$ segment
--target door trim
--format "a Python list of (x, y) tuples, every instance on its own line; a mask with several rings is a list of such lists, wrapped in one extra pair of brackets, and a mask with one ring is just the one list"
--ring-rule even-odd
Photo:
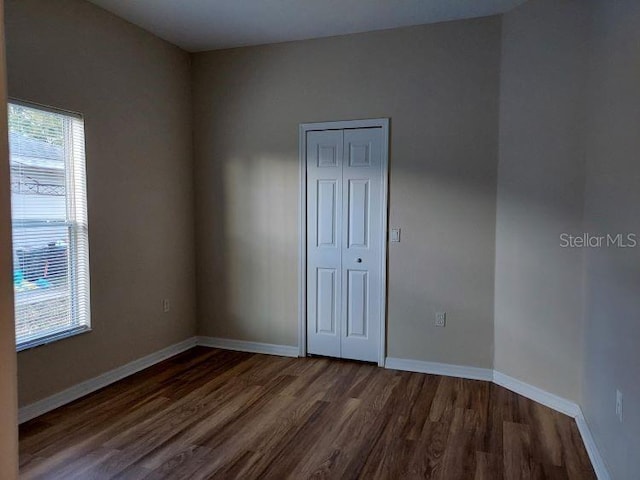
[(382, 128), (383, 137), (382, 142), (382, 197), (381, 240), (382, 250), (380, 270), (381, 278), (379, 295), (381, 316), (380, 323), (380, 339), (378, 357), (378, 366), (384, 366), (386, 353), (387, 294), (388, 224), (389, 145), (389, 118), (384, 118), (374, 119), (305, 123), (299, 125), (299, 192), (298, 271), (298, 342), (299, 356), (303, 357), (307, 355), (307, 280), (306, 276), (307, 264), (307, 227), (306, 206), (307, 184), (306, 153), (306, 133), (315, 130), (336, 130), (377, 127)]

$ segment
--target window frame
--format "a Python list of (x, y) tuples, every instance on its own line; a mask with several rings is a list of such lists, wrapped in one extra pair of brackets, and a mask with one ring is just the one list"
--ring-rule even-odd
[[(40, 228), (63, 227), (67, 229), (69, 238), (68, 255), (69, 300), (71, 312), (71, 326), (65, 329), (46, 334), (18, 343), (17, 330), (15, 330), (16, 340), (16, 351), (19, 352), (92, 331), (90, 296), (91, 289), (89, 253), (88, 208), (87, 187), (86, 134), (84, 116), (80, 113), (9, 97), (8, 106), (20, 106), (46, 113), (64, 116), (65, 156), (65, 202), (67, 210), (66, 220), (24, 219), (14, 219), (12, 210), (12, 235), (17, 223), (19, 228)], [(73, 128), (72, 120), (80, 120), (82, 128), (82, 173), (83, 185), (79, 189), (73, 176), (77, 175), (75, 161), (76, 151), (71, 140)], [(84, 221), (74, 213), (79, 194), (85, 208)], [(14, 301), (17, 307), (20, 297), (26, 298), (27, 292), (14, 292)], [(81, 288), (85, 297), (84, 308), (80, 307), (78, 299)], [(80, 246), (78, 239), (81, 229), (85, 230), (84, 246)], [(82, 254), (85, 259), (85, 270), (82, 274), (79, 259)], [(13, 165), (9, 156), (9, 164)], [(86, 283), (80, 287), (80, 282)], [(72, 148), (67, 147), (70, 142)]]

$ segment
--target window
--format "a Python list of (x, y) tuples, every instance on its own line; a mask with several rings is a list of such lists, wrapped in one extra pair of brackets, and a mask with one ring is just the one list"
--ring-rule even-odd
[(11, 185), (16, 336), (18, 351), (89, 330), (90, 323), (88, 233), (86, 191), (84, 137), (84, 123), (81, 116), (23, 103), (9, 102), (9, 130)]

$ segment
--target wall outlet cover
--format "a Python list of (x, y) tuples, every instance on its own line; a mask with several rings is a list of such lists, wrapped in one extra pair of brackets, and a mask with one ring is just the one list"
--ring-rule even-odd
[(446, 312), (437, 312), (436, 315), (435, 322), (435, 326), (438, 327), (445, 327), (446, 323)]

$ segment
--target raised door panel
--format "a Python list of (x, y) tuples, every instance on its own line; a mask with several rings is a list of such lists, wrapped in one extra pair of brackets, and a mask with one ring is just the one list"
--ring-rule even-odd
[(316, 316), (315, 333), (336, 335), (336, 320), (338, 315), (337, 304), (337, 296), (338, 292), (336, 291), (337, 279), (339, 274), (336, 269), (324, 268), (317, 268), (316, 297)]
[(338, 214), (336, 201), (337, 191), (337, 179), (323, 179), (317, 181), (317, 215), (316, 219), (317, 223), (316, 229), (317, 239), (317, 247), (324, 247), (337, 248), (336, 244), (337, 214)]
[(369, 243), (369, 221), (370, 209), (369, 186), (369, 179), (351, 179), (348, 181), (347, 196), (348, 200), (347, 231), (347, 241), (350, 248), (354, 247), (367, 248)]
[(369, 292), (369, 272), (360, 270), (349, 270), (347, 274), (347, 322), (346, 337), (355, 337), (366, 338), (368, 335), (368, 328), (370, 324), (368, 316), (369, 304), (368, 306)]

